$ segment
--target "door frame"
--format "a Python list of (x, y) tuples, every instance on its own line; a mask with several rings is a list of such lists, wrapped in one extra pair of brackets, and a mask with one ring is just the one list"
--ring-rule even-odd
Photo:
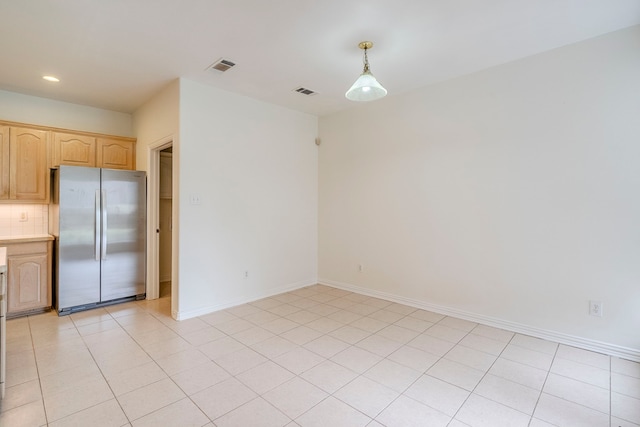
[(172, 207), (172, 225), (171, 235), (172, 239), (171, 260), (172, 265), (171, 278), (171, 314), (173, 318), (177, 318), (179, 295), (177, 259), (178, 261), (178, 227), (177, 178), (177, 169), (176, 164), (177, 152), (173, 136), (168, 136), (148, 145), (148, 191), (147, 210), (148, 214), (147, 231), (147, 299), (159, 299), (159, 235), (157, 231), (159, 227), (160, 179), (160, 151), (173, 146), (172, 167)]

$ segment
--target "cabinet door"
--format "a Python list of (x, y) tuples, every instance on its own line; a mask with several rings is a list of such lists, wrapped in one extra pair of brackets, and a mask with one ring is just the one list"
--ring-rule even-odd
[(52, 166), (66, 165), (92, 167), (96, 167), (96, 140), (94, 137), (56, 132), (53, 135), (53, 159)]
[(10, 200), (48, 202), (49, 189), (48, 150), (48, 131), (11, 127), (10, 132)]
[(4, 200), (9, 198), (9, 176), (10, 178), (9, 169), (9, 127), (4, 126), (0, 126), (0, 200)]
[(7, 258), (8, 268), (7, 311), (9, 314), (22, 311), (40, 308), (45, 308), (50, 306), (50, 294), (48, 291), (48, 254), (41, 254), (10, 256)]
[(135, 142), (131, 141), (103, 138), (97, 138), (97, 147), (98, 151), (97, 156), (97, 167), (115, 169), (120, 169), (135, 170)]

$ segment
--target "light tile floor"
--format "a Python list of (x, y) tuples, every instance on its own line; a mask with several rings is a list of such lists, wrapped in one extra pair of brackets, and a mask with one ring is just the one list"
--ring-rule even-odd
[(170, 299), (134, 302), (58, 317), (52, 313), (8, 321), (7, 395), (0, 405), (0, 426), (33, 426), (309, 426), (413, 426), (448, 427), (551, 426), (640, 426), (640, 364), (417, 309), (325, 286), (316, 285), (178, 323), (169, 317)]

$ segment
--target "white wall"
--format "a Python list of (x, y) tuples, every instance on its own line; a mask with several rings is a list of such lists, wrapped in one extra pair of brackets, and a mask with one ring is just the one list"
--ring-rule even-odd
[(75, 104), (0, 90), (0, 120), (12, 121), (30, 124), (54, 127), (67, 129), (130, 137), (134, 136), (132, 114), (123, 113)]
[[(640, 358), (640, 103), (640, 26), (621, 31), (406, 94), (395, 96), (320, 119), (319, 189), (319, 281), (354, 288), (537, 333), (597, 345), (593, 340)], [(604, 303), (604, 318), (588, 316), (588, 300), (598, 300)]]
[[(179, 277), (180, 287), (179, 318), (184, 318), (317, 282), (317, 148), (314, 142), (317, 132), (317, 118), (182, 79), (180, 85), (180, 152), (178, 161), (180, 171), (179, 198), (174, 200), (180, 207)], [(200, 196), (201, 204), (191, 204), (190, 199), (194, 195)]]

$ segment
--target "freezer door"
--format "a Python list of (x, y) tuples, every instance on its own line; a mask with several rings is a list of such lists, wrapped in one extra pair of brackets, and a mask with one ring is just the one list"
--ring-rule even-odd
[(102, 270), (101, 302), (105, 302), (116, 299), (145, 294), (146, 290), (145, 280), (146, 274), (145, 266), (146, 260), (146, 179), (145, 172), (102, 169), (102, 237), (101, 248)]
[(99, 248), (100, 228), (96, 208), (100, 206), (100, 169), (62, 166), (54, 173), (55, 197), (57, 218), (51, 219), (57, 221), (56, 258), (57, 281), (56, 288), (57, 311), (71, 307), (98, 302), (100, 298), (100, 263)]

